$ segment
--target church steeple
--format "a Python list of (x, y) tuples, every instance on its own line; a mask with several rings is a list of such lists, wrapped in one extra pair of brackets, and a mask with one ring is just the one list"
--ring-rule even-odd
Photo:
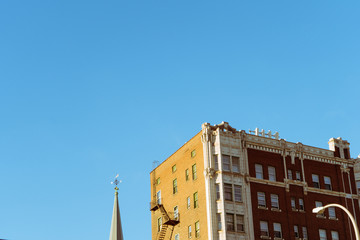
[(109, 240), (123, 240), (123, 235), (121, 223), (120, 213), (118, 201), (118, 190), (119, 188), (117, 186), (119, 182), (117, 179), (118, 175), (117, 175), (114, 182), (111, 183), (114, 184), (115, 184), (115, 195), (113, 211), (112, 220), (111, 225), (110, 236)]

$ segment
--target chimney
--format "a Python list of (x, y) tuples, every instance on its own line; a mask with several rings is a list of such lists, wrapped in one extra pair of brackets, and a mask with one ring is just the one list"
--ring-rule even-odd
[(334, 156), (337, 157), (341, 158), (350, 159), (350, 150), (349, 146), (350, 144), (348, 141), (344, 140), (340, 137), (336, 138), (331, 138), (328, 143), (329, 143), (329, 149), (333, 151), (334, 151)]

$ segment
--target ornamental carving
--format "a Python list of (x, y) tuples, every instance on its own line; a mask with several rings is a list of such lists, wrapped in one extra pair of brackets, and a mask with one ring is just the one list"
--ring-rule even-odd
[(213, 168), (209, 168), (209, 167), (205, 169), (204, 172), (205, 177), (209, 177), (211, 180), (215, 175), (216, 172)]

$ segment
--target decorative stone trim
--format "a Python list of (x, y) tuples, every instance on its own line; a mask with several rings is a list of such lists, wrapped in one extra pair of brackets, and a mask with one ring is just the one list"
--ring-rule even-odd
[[(247, 142), (246, 147), (252, 149), (270, 152), (280, 154), (285, 154), (285, 157), (286, 156), (290, 155), (292, 159), (295, 159), (295, 157), (304, 159), (317, 161), (331, 164), (340, 165), (344, 163), (348, 164), (349, 167), (353, 167), (355, 160), (351, 159), (344, 159), (336, 157), (330, 156), (325, 156), (327, 157), (316, 155), (315, 155), (308, 153), (300, 154), (302, 153), (295, 153), (295, 152), (291, 150), (287, 150), (287, 149), (284, 151), (281, 149), (268, 146), (260, 145), (255, 143), (251, 143)], [(311, 151), (314, 152), (316, 151)]]
[(249, 143), (247, 145), (248, 148), (252, 148), (253, 149), (265, 151), (281, 154), (282, 152), (282, 150), (268, 147), (266, 146), (257, 145)]
[[(303, 186), (304, 190), (304, 194), (307, 195), (307, 192), (317, 193), (339, 197), (344, 197), (352, 199), (360, 199), (360, 196), (356, 194), (348, 194), (341, 192), (334, 191), (330, 190), (308, 187), (306, 183), (302, 182), (303, 183), (296, 184), (294, 185)], [(289, 184), (290, 183), (282, 182), (276, 182), (263, 179), (260, 179), (252, 177), (246, 177), (246, 181), (248, 179), (249, 182), (264, 184), (269, 185), (286, 188)]]
[(359, 196), (355, 194), (349, 194), (342, 192), (333, 191), (329, 190), (316, 188), (310, 187), (308, 187), (307, 190), (309, 192), (322, 194), (334, 196), (338, 197), (342, 197), (352, 199), (359, 199)]
[(261, 235), (260, 238), (263, 239), (271, 239), (271, 237), (267, 236), (265, 236)]
[(204, 176), (206, 177), (213, 178), (215, 175), (216, 171), (212, 168), (208, 168), (204, 169)]
[(249, 181), (251, 182), (264, 184), (269, 185), (281, 187), (285, 187), (285, 183), (283, 182), (277, 182), (271, 181), (264, 179), (260, 179), (252, 177), (249, 177)]

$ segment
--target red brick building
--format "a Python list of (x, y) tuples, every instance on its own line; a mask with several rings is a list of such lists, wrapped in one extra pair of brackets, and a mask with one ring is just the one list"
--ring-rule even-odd
[[(351, 224), (345, 212), (337, 208), (329, 208), (322, 214), (311, 213), (313, 208), (331, 203), (338, 203), (347, 208), (354, 216), (360, 222), (359, 199), (355, 182), (354, 167), (356, 160), (350, 158), (349, 142), (339, 138), (329, 140), (329, 150), (286, 141), (277, 134), (256, 130), (250, 133), (239, 131), (224, 122), (218, 125), (203, 124), (202, 131), (193, 138), (152, 172), (152, 203), (160, 201), (156, 198), (160, 191), (162, 212), (153, 207), (153, 239), (188, 239), (192, 238), (218, 240), (257, 239), (339, 240), (355, 240)], [(175, 209), (181, 217), (172, 227), (171, 234), (166, 235), (166, 229), (158, 225), (166, 209)], [(191, 181), (181, 179), (194, 165), (205, 174), (197, 174), (197, 180)], [(192, 208), (187, 197), (191, 191), (196, 191), (196, 207)], [(196, 228), (196, 236), (190, 234), (193, 228)], [(176, 182), (176, 194), (174, 190), (174, 178)], [(178, 171), (174, 171), (174, 167), (178, 166)], [(192, 158), (193, 153), (196, 153), (196, 158)], [(157, 184), (161, 180), (161, 185)]]
[[(270, 145), (266, 150), (248, 149), (248, 164), (249, 164), (251, 196), (253, 204), (252, 208), (255, 237), (257, 239), (270, 237), (274, 239), (276, 235), (274, 227), (275, 222), (281, 227), (281, 239), (320, 239), (320, 234), (323, 239), (355, 239), (352, 228), (345, 212), (338, 208), (325, 211), (324, 215), (313, 214), (311, 210), (315, 207), (332, 203), (337, 203), (347, 207), (358, 220), (360, 217), (353, 168), (354, 161), (349, 158), (349, 154), (343, 154), (348, 158), (340, 157), (339, 151), (349, 152), (348, 143), (346, 148), (338, 147), (338, 143), (347, 143), (339, 139), (331, 139), (330, 143), (335, 142), (336, 151), (317, 149), (297, 143), (292, 150), (283, 150), (277, 153), (271, 152)], [(261, 224), (266, 228), (268, 233), (261, 234)], [(275, 168), (275, 178), (271, 172), (270, 168)], [(265, 207), (261, 206), (264, 195), (265, 197)], [(286, 141), (280, 140), (279, 143), (285, 145)]]

